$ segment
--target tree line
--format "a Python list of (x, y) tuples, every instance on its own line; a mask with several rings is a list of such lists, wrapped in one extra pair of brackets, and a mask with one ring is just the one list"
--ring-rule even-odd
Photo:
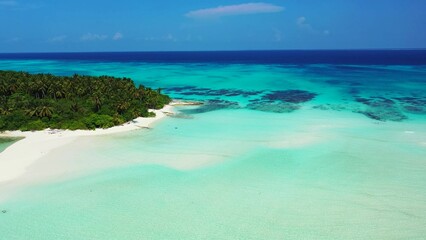
[(108, 76), (84, 76), (76, 74), (72, 76), (55, 76), (51, 74), (31, 74), (26, 72), (6, 71), (0, 71), (0, 131), (9, 130), (41, 130), (46, 128), (57, 129), (84, 129), (107, 128), (127, 122), (138, 117), (148, 117), (154, 115), (147, 109), (160, 109), (172, 100), (166, 95), (161, 94), (161, 89), (155, 90), (139, 84), (138, 88), (130, 78), (119, 78)]

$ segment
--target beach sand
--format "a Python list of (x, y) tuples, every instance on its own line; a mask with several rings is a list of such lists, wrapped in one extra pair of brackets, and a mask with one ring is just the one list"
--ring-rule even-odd
[(145, 128), (150, 128), (152, 125), (173, 112), (171, 105), (167, 105), (163, 109), (157, 110), (151, 110), (157, 115), (152, 118), (138, 118), (122, 125), (106, 129), (86, 130), (78, 130), (74, 131), (66, 130), (52, 130), (48, 129), (41, 131), (28, 132), (16, 131), (7, 131), (3, 133), (0, 133), (0, 137), (25, 137), (6, 149), (0, 154), (0, 184), (12, 181), (22, 176), (26, 173), (26, 170), (38, 160), (52, 151), (57, 148), (63, 146), (76, 140), (80, 137), (87, 136), (93, 136), (120, 133)]

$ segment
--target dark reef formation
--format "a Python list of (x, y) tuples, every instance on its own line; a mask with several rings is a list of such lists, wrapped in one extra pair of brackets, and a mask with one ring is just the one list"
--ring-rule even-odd
[(274, 91), (264, 95), (259, 99), (255, 99), (251, 100), (247, 107), (249, 109), (268, 112), (283, 113), (289, 113), (297, 110), (301, 108), (301, 104), (310, 101), (318, 95), (316, 93), (300, 90), (283, 90), (281, 91)]
[(405, 111), (410, 113), (417, 114), (426, 114), (426, 97), (398, 97), (393, 99), (397, 100)]
[(261, 94), (264, 91), (248, 91), (232, 89), (221, 89), (201, 88), (193, 86), (184, 86), (182, 87), (174, 87), (163, 89), (167, 93), (173, 93), (182, 95), (187, 96), (224, 96), (228, 97), (239, 96), (247, 97)]
[(347, 104), (322, 104), (320, 105), (316, 105), (312, 107), (313, 109), (324, 110), (342, 111), (349, 109)]
[[(192, 97), (202, 96), (213, 97), (231, 97), (240, 96), (248, 98), (250, 97), (249, 104), (245, 107), (252, 110), (280, 113), (288, 113), (300, 109), (300, 104), (310, 101), (318, 95), (309, 91), (297, 90), (267, 91), (249, 91), (230, 89), (219, 89), (201, 88), (193, 86), (180, 86), (178, 87), (174, 87), (163, 89), (166, 93)], [(182, 110), (186, 114), (194, 114), (201, 113), (223, 109), (236, 109), (241, 108), (237, 102), (215, 99), (217, 100), (207, 100), (203, 106), (194, 109)]]
[(376, 96), (370, 97), (355, 97), (355, 101), (364, 105), (366, 108), (358, 110), (352, 111), (354, 112), (362, 114), (369, 118), (380, 121), (402, 121), (408, 118), (401, 112), (396, 104), (396, 102), (390, 99), (384, 97)]
[(256, 101), (258, 102), (253, 102), (247, 105), (248, 110), (249, 109), (267, 112), (284, 113), (289, 113), (294, 111), (300, 109), (300, 106), (296, 104), (289, 103), (275, 102), (266, 102)]
[[(408, 119), (407, 114), (426, 114), (426, 98), (423, 94), (409, 95), (394, 97), (388, 95), (374, 96), (361, 96), (359, 86), (365, 85), (356, 79), (345, 80), (333, 79), (325, 81), (329, 84), (334, 85), (340, 85), (344, 87), (343, 91), (347, 92), (350, 98), (339, 104), (329, 103), (316, 105), (312, 107), (313, 109), (339, 111), (348, 111), (361, 114), (371, 119), (379, 121), (402, 121)], [(249, 98), (249, 102), (246, 106), (247, 109), (267, 112), (282, 113), (289, 113), (301, 109), (304, 103), (311, 101), (319, 95), (313, 92), (297, 89), (273, 91), (262, 90), (260, 91), (249, 91), (230, 89), (219, 89), (203, 88), (192, 86), (180, 86), (165, 89), (166, 92), (175, 94), (183, 97), (196, 98), (200, 96), (205, 97), (233, 97), (237, 96)], [(237, 109), (241, 108), (238, 102), (214, 99), (206, 101), (205, 104), (197, 108), (184, 110), (184, 114), (194, 114), (208, 112), (223, 109)], [(183, 115), (184, 118), (188, 116)]]
[(421, 114), (426, 113), (425, 108), (426, 104), (426, 100), (422, 98), (410, 97), (399, 97), (391, 99), (379, 96), (374, 96), (370, 97), (355, 97), (355, 101), (364, 105), (368, 107), (364, 110), (356, 111), (368, 117), (375, 120), (382, 121), (402, 121), (409, 118), (402, 112)]
[(208, 100), (202, 105), (196, 108), (190, 109), (184, 109), (180, 111), (184, 114), (197, 114), (209, 112), (224, 109), (237, 109), (241, 108), (239, 104), (237, 102), (222, 100)]
[(290, 103), (302, 103), (310, 101), (318, 95), (315, 93), (310, 92), (301, 90), (284, 90), (282, 91), (274, 91), (271, 93), (267, 94), (262, 97), (262, 100), (269, 101), (278, 101)]

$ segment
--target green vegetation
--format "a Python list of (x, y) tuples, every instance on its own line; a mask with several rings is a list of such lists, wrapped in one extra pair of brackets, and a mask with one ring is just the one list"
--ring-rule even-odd
[(147, 109), (159, 109), (172, 100), (168, 96), (161, 94), (161, 89), (155, 90), (140, 85), (137, 88), (130, 78), (118, 78), (106, 76), (95, 77), (89, 76), (74, 75), (70, 77), (47, 74), (30, 74), (25, 72), (5, 71), (0, 71), (0, 131), (9, 130), (41, 130), (46, 128), (59, 129), (84, 129), (107, 128), (124, 123), (138, 117), (148, 117), (153, 115)]

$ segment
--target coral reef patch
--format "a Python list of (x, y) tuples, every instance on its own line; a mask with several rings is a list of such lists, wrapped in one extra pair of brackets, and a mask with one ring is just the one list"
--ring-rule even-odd
[(218, 110), (227, 109), (237, 109), (241, 108), (238, 102), (229, 101), (223, 100), (208, 100), (202, 105), (198, 107), (191, 109), (184, 109), (180, 111), (184, 114), (197, 114), (209, 112)]
[(253, 102), (245, 106), (249, 109), (254, 110), (267, 112), (282, 113), (289, 113), (294, 111), (300, 109), (300, 106), (296, 104), (291, 103), (273, 102), (263, 102), (259, 101), (257, 102)]
[(270, 93), (263, 96), (261, 100), (270, 101), (280, 101), (290, 103), (302, 103), (310, 101), (316, 97), (317, 95), (316, 93), (308, 92), (310, 91), (298, 90), (285, 90), (281, 91), (274, 91)]
[(173, 87), (164, 89), (164, 92), (178, 94), (186, 96), (228, 96), (226, 97), (241, 96), (246, 97), (258, 95), (264, 92), (262, 91), (248, 91), (233, 89), (221, 89), (201, 88), (193, 86), (184, 86), (182, 87)]
[(394, 100), (388, 98), (377, 96), (367, 97), (355, 97), (355, 101), (364, 105), (368, 107), (364, 110), (354, 111), (355, 112), (360, 113), (372, 119), (380, 121), (398, 121), (396, 122), (402, 121), (408, 118), (407, 116), (403, 114), (398, 105)]

